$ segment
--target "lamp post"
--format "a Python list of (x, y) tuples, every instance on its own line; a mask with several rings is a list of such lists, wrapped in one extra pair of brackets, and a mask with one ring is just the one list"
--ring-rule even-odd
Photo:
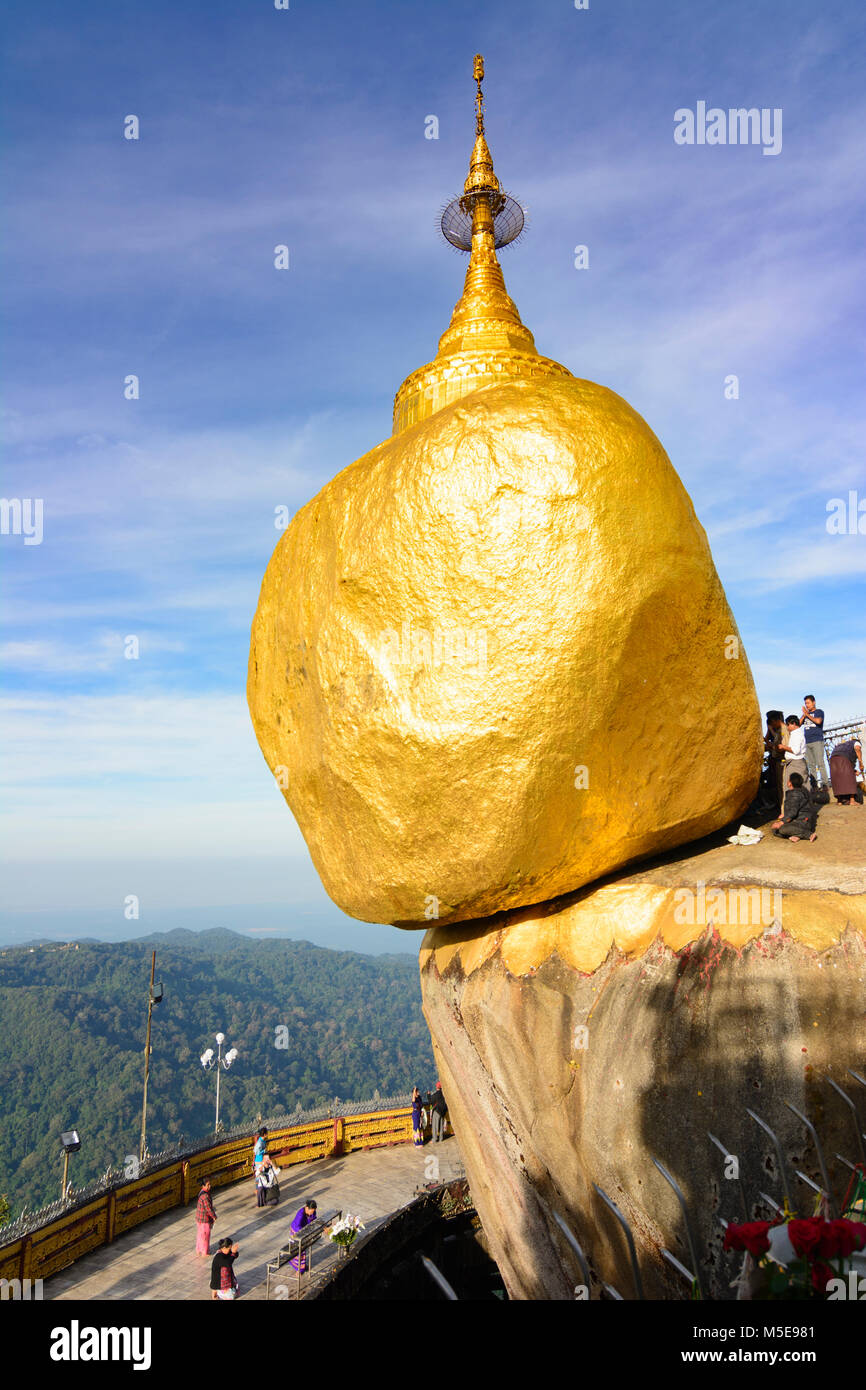
[(146, 1147), (146, 1129), (147, 1099), (151, 1045), (151, 1023), (153, 1007), (162, 1001), (164, 991), (161, 983), (154, 984), (156, 950), (153, 950), (152, 957), (150, 979), (148, 994), (148, 998), (143, 1096), (141, 1131), (140, 1141), (139, 1162), (144, 1163)]
[(62, 1194), (62, 1200), (66, 1200), (68, 1188), (68, 1164), (69, 1154), (80, 1150), (81, 1145), (78, 1131), (72, 1130), (61, 1133), (61, 1140), (63, 1159)]
[(215, 1059), (213, 1049), (207, 1049), (200, 1059), (202, 1067), (206, 1070), (216, 1067), (216, 1096), (215, 1133), (219, 1132), (220, 1124), (219, 1117), (220, 1095), (220, 1075), (223, 1067), (227, 1071), (239, 1054), (237, 1049), (233, 1047), (226, 1053), (225, 1057), (222, 1056), (222, 1046), (225, 1041), (225, 1035), (221, 1031), (214, 1036), (218, 1046), (218, 1051)]

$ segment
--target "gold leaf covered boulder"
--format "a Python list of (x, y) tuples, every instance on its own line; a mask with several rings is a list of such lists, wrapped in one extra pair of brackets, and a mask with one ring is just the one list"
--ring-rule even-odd
[(702, 529), (680, 481), (652, 431), (622, 398), (539, 355), (506, 290), (496, 255), (498, 219), (516, 206), (499, 188), (484, 136), (479, 94), (476, 141), (464, 194), (445, 215), (459, 245), (461, 216), (471, 257), (464, 290), (434, 362), (409, 376), (396, 396), (394, 435), (343, 471), (297, 514), (279, 542), (265, 575), (252, 632), (247, 696), (257, 737), (294, 813), (327, 892), (345, 912), (363, 920), (418, 926), (484, 916), (564, 894), (632, 860), (706, 834), (739, 815), (754, 795), (761, 755), (760, 721), (751, 674)]

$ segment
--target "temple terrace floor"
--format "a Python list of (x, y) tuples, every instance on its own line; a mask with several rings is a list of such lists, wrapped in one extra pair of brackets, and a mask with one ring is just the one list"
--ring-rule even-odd
[[(235, 1266), (240, 1298), (265, 1299), (266, 1266), (285, 1242), (294, 1214), (307, 1197), (315, 1200), (323, 1217), (336, 1208), (360, 1217), (369, 1232), (412, 1200), (417, 1190), (433, 1179), (445, 1181), (464, 1175), (457, 1139), (453, 1137), (419, 1149), (410, 1144), (367, 1150), (282, 1169), (280, 1205), (258, 1210), (252, 1178), (213, 1191), (217, 1220), (210, 1239), (212, 1255), (220, 1237), (230, 1235), (241, 1247)], [(209, 1300), (210, 1259), (195, 1254), (196, 1228), (194, 1204), (173, 1209), (118, 1237), (110, 1246), (101, 1247), (44, 1282), (45, 1300)], [(303, 1297), (329, 1272), (338, 1256), (337, 1247), (325, 1238), (314, 1247), (311, 1280), (304, 1276)], [(284, 1284), (294, 1298), (296, 1277), (287, 1264), (271, 1285)], [(438, 1174), (428, 1160), (438, 1159)]]

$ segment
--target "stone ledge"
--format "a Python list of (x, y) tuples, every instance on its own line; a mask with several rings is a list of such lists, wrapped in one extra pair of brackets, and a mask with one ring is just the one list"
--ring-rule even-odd
[(542, 904), (467, 923), (434, 927), (426, 933), (421, 950), (421, 968), (433, 965), (441, 975), (456, 960), (466, 976), (497, 955), (512, 975), (530, 974), (555, 952), (568, 967), (590, 974), (602, 965), (612, 950), (631, 958), (644, 954), (657, 939), (676, 953), (714, 929), (722, 941), (738, 949), (780, 930), (801, 944), (819, 952), (840, 941), (849, 928), (866, 935), (866, 809), (855, 806), (821, 808), (818, 841), (792, 843), (775, 838), (765, 822), (765, 839), (755, 846), (728, 845), (726, 837), (736, 826), (612, 876), (599, 883)]

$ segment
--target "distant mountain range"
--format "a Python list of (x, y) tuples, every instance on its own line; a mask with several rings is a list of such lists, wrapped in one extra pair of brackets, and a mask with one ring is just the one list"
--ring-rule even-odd
[(198, 932), (223, 928), (253, 940), (276, 939), (307, 940), (325, 948), (371, 954), (394, 952), (417, 953), (423, 932), (408, 931), (381, 924), (362, 923), (346, 916), (330, 901), (310, 904), (296, 903), (158, 907), (148, 904), (145, 920), (126, 920), (118, 907), (18, 909), (0, 906), (0, 948), (52, 941), (74, 941), (130, 942), (141, 938), (145, 930), (151, 934), (167, 932), (176, 927)]
[(199, 1058), (221, 1030), (240, 1056), (221, 1082), (221, 1120), (226, 1128), (340, 1098), (351, 1100), (406, 1091), (417, 1083), (425, 1090), (435, 1079), (432, 1049), (421, 1006), (416, 954), (360, 955), (288, 940), (253, 940), (226, 929), (196, 932), (181, 929), (125, 943), (39, 941), (0, 950), (0, 1024), (5, 1045), (0, 1051), (0, 1194), (7, 1194), (15, 1216), (61, 1195), (60, 1132), (77, 1128), (83, 1147), (70, 1158), (70, 1180), (79, 1187), (139, 1152), (145, 1030), (151, 951), (157, 950), (156, 978), (164, 985), (164, 1000), (154, 1008), (148, 1113), (148, 1147), (152, 1153), (179, 1140), (208, 1140), (214, 1129), (215, 1073), (203, 1071)]

